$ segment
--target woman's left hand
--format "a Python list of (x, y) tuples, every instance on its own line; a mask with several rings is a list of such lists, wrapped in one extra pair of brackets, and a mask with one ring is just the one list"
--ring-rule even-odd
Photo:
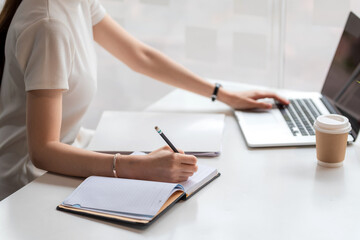
[(258, 101), (256, 100), (267, 98), (272, 98), (282, 104), (286, 105), (290, 104), (288, 100), (272, 92), (266, 91), (255, 90), (240, 92), (232, 92), (222, 89), (219, 91), (218, 100), (222, 101), (230, 106), (235, 109), (243, 110), (260, 108), (261, 109), (268, 109), (272, 108), (272, 104), (267, 102)]

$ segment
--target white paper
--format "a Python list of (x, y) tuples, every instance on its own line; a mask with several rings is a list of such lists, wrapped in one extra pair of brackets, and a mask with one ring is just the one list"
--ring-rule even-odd
[(136, 151), (151, 152), (167, 144), (159, 135), (153, 127), (158, 126), (173, 144), (177, 148), (181, 149), (187, 153), (196, 155), (215, 156), (221, 152), (221, 145), (225, 114), (176, 113), (135, 112), (125, 112), (105, 111), (99, 123), (94, 136), (88, 147), (89, 150), (103, 152), (132, 152)]

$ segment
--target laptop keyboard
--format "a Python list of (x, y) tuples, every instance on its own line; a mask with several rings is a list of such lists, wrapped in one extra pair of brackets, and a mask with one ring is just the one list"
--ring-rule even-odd
[(314, 103), (312, 99), (289, 99), (290, 104), (286, 106), (279, 103), (276, 103), (277, 106), (285, 120), (290, 130), (294, 136), (311, 136), (315, 135), (315, 131), (313, 125), (316, 119), (321, 113)]

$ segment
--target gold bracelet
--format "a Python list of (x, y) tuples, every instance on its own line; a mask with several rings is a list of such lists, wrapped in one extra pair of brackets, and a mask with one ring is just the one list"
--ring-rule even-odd
[(115, 178), (119, 178), (118, 177), (116, 169), (116, 164), (117, 156), (121, 154), (117, 153), (116, 153), (113, 158), (113, 161), (112, 170)]

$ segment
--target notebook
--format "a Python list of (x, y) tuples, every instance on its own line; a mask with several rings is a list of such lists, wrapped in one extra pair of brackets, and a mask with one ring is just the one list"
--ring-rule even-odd
[(198, 156), (217, 156), (221, 153), (221, 146), (225, 114), (189, 113), (170, 113), (148, 112), (131, 112), (105, 111), (102, 115), (94, 135), (87, 149), (94, 151), (110, 153), (119, 152), (125, 154), (137, 151), (147, 152), (148, 153), (166, 145), (164, 141), (154, 129), (155, 125), (159, 127), (176, 147), (183, 150), (186, 154), (190, 154)]
[(135, 224), (141, 226), (145, 226), (152, 222), (168, 209), (181, 199), (185, 200), (191, 197), (198, 191), (220, 175), (216, 169), (202, 165), (198, 165), (198, 171), (185, 182), (177, 183), (170, 183), (140, 180), (92, 176), (87, 178), (56, 208), (60, 210), (119, 222)]

